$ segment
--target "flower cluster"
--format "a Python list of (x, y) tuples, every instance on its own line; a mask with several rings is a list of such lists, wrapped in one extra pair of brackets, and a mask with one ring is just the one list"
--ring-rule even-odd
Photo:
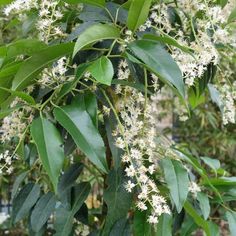
[(118, 70), (117, 77), (119, 80), (128, 80), (129, 76), (130, 76), (130, 72), (127, 61), (125, 60), (121, 60), (118, 66)]
[(33, 8), (38, 8), (38, 4), (37, 1), (33, 0), (16, 0), (14, 1), (8, 5), (6, 6), (8, 7), (4, 8), (4, 13), (7, 17), (8, 16), (11, 14), (23, 14), (23, 12), (31, 10)]
[(12, 138), (17, 137), (21, 139), (28, 125), (32, 122), (33, 118), (33, 114), (32, 109), (31, 107), (25, 106), (21, 107), (23, 103), (22, 103), (21, 99), (16, 98), (9, 107), (14, 108), (12, 107), (17, 108), (18, 105), (18, 109), (14, 110), (10, 115), (5, 117), (3, 120), (1, 127), (1, 136), (0, 140), (3, 142), (8, 142), (12, 140)]
[(160, 195), (158, 188), (154, 180), (155, 173), (159, 167), (159, 160), (166, 156), (171, 157), (176, 159), (176, 154), (171, 148), (172, 143), (168, 141), (158, 134), (157, 120), (158, 108), (157, 100), (159, 96), (152, 96), (151, 100), (143, 95), (142, 93), (132, 88), (127, 87), (123, 89), (119, 88), (119, 95), (123, 97), (119, 102), (118, 106), (121, 119), (120, 124), (113, 134), (116, 138), (116, 146), (124, 150), (124, 154), (122, 157), (122, 161), (126, 166), (125, 170), (126, 174), (130, 179), (127, 183), (126, 186), (127, 191), (131, 192), (135, 187), (138, 189), (137, 206), (141, 211), (147, 210), (150, 206), (152, 210), (147, 222), (153, 223), (157, 223), (160, 215), (164, 213), (170, 214), (170, 210), (164, 197)]
[(66, 57), (62, 57), (56, 62), (55, 62), (53, 66), (49, 68), (45, 68), (42, 72), (41, 74), (41, 78), (39, 79), (38, 83), (44, 87), (47, 86), (56, 86), (66, 82), (72, 81), (71, 80), (75, 77), (71, 76), (67, 76), (66, 73), (68, 69), (68, 65), (69, 61)]
[(2, 174), (6, 174), (10, 175), (13, 171), (14, 169), (12, 163), (13, 160), (17, 159), (17, 156), (15, 155), (10, 155), (10, 154), (9, 150), (4, 151), (6, 152), (0, 154), (0, 177)]
[(188, 189), (191, 194), (192, 192), (193, 197), (196, 198), (197, 197), (197, 193), (200, 192), (201, 192), (201, 190), (199, 186), (198, 186), (196, 182), (191, 181), (189, 185), (189, 188)]
[[(169, 11), (171, 10), (165, 3), (157, 4), (152, 7), (149, 17), (145, 24), (140, 27), (139, 31), (144, 31), (152, 28), (157, 31), (158, 34), (166, 36), (166, 34), (176, 32), (175, 38), (180, 45), (193, 49), (193, 53), (187, 53), (177, 48), (169, 46), (173, 57), (178, 64), (183, 74), (186, 85), (190, 87), (194, 85), (195, 78), (201, 78), (206, 70), (209, 63), (218, 64), (220, 57), (220, 55), (215, 46), (215, 43), (227, 43), (234, 45), (236, 40), (234, 36), (228, 37), (233, 34), (229, 34), (230, 29), (222, 25), (226, 23), (232, 7), (230, 1), (224, 9), (218, 6), (210, 6), (207, 2), (185, 0), (178, 2), (178, 8), (176, 8), (181, 19), (182, 25), (175, 23), (175, 25), (171, 24)], [(197, 17), (193, 19), (193, 15), (199, 11), (203, 12), (204, 17), (200, 18)], [(188, 32), (194, 36), (195, 40), (190, 40), (192, 39), (185, 34)], [(213, 31), (212, 36), (210, 36), (209, 31)]]
[(49, 42), (49, 40), (53, 38), (54, 39), (58, 37), (62, 37), (65, 35), (60, 28), (54, 24), (63, 17), (62, 11), (58, 5), (60, 1), (53, 1), (43, 0), (39, 5), (39, 19), (37, 23), (37, 28), (39, 31), (39, 39), (45, 42)]
[(220, 96), (222, 104), (222, 106), (223, 112), (222, 110), (223, 116), (223, 124), (225, 125), (229, 123), (235, 123), (236, 113), (236, 107), (235, 103), (236, 101), (236, 81), (235, 83), (234, 81), (233, 86), (230, 87), (228, 84), (224, 84), (224, 85), (219, 87)]
[(39, 12), (36, 27), (39, 32), (38, 36), (40, 40), (41, 40), (47, 43), (52, 39), (56, 39), (56, 38), (65, 36), (66, 35), (62, 32), (61, 28), (56, 25), (56, 22), (62, 18), (63, 16), (59, 2), (61, 1), (57, 0), (52, 1), (46, 0), (39, 1), (33, 0), (15, 0), (4, 9), (4, 14), (7, 16), (11, 15), (9, 14), (15, 15), (19, 15), (17, 16), (21, 19), (25, 19), (26, 15), (27, 12), (32, 9), (36, 9)]

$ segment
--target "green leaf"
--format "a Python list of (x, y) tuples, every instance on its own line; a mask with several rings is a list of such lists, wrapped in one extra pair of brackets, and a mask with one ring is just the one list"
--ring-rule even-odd
[(232, 236), (236, 235), (236, 212), (232, 211), (228, 211), (227, 210), (226, 215), (229, 225), (229, 227), (231, 235)]
[(163, 159), (161, 162), (164, 172), (164, 176), (167, 183), (167, 185), (170, 191), (170, 194), (176, 206), (178, 212), (180, 212), (186, 200), (188, 192), (189, 180), (187, 171), (180, 162), (175, 160)]
[(188, 153), (183, 151), (184, 150), (177, 149), (175, 150), (178, 156), (178, 157), (192, 165), (192, 166), (199, 174), (202, 178), (206, 184), (208, 184), (220, 200), (221, 202), (223, 201), (221, 195), (217, 189), (214, 186), (211, 182), (211, 180), (209, 179), (206, 171), (200, 164), (197, 160), (197, 159), (192, 156)]
[(184, 208), (187, 213), (192, 217), (196, 224), (202, 228), (205, 232), (208, 235), (206, 236), (211, 236), (210, 230), (209, 227), (208, 222), (204, 220), (204, 219), (199, 216), (199, 215), (196, 211), (188, 201), (186, 201), (184, 205)]
[(214, 159), (207, 157), (200, 157), (202, 161), (216, 172), (220, 167), (220, 161), (218, 159)]
[(87, 111), (85, 106), (79, 102), (82, 96), (77, 96), (74, 100), (72, 104), (67, 106), (55, 108), (54, 113), (55, 117), (60, 124), (68, 131), (74, 140), (76, 144), (85, 154), (89, 159), (95, 165), (104, 172), (107, 173), (107, 167), (105, 149), (104, 143), (102, 138), (93, 122), (93, 121)]
[(228, 23), (230, 23), (236, 21), (236, 6), (232, 11), (228, 18)]
[(206, 194), (202, 193), (203, 192), (198, 192), (197, 195), (197, 200), (198, 200), (201, 211), (205, 220), (207, 220), (208, 216), (209, 218), (210, 211), (210, 207), (209, 200)]
[(6, 5), (11, 3), (12, 2), (14, 1), (12, 0), (1, 0), (0, 5)]
[(79, 210), (89, 194), (91, 188), (89, 183), (85, 182), (79, 184), (74, 187), (72, 192), (73, 196), (72, 195), (73, 202), (72, 206), (70, 210), (68, 210), (62, 207), (62, 206), (57, 209), (56, 216), (55, 226), (56, 232), (55, 236), (65, 236), (70, 235), (72, 229), (74, 216), (78, 210)]
[[(11, 86), (12, 80), (17, 71), (21, 65), (21, 63), (17, 62), (18, 63), (13, 63), (10, 65), (3, 67), (0, 71), (0, 86), (6, 88), (10, 88)], [(5, 91), (1, 91), (0, 96), (0, 104), (2, 104), (6, 99), (9, 95), (9, 93)]]
[(156, 227), (157, 231), (156, 236), (172, 236), (172, 216), (168, 214), (162, 214), (159, 219), (159, 221)]
[(23, 172), (19, 175), (17, 177), (14, 182), (11, 193), (11, 199), (12, 201), (15, 197), (18, 191), (18, 189), (21, 184), (27, 175), (29, 171), (24, 171), (26, 172)]
[(31, 128), (31, 133), (36, 145), (43, 165), (53, 185), (55, 192), (57, 192), (57, 189), (58, 179), (63, 166), (64, 160), (64, 151), (62, 146), (63, 142), (59, 132), (53, 124), (47, 120), (41, 117), (40, 117), (33, 121)]
[(120, 30), (113, 25), (105, 24), (96, 24), (89, 27), (84, 31), (80, 34), (77, 40), (74, 48), (73, 57), (75, 56), (78, 51), (79, 51), (84, 47), (88, 45), (96, 42), (101, 40), (110, 39), (118, 39), (120, 36)]
[(215, 88), (213, 84), (208, 84), (208, 89), (212, 100), (220, 109), (222, 113), (223, 111), (223, 105), (222, 100), (221, 100), (219, 91)]
[(79, 96), (78, 95), (78, 99), (77, 103), (79, 103), (82, 108), (87, 112), (92, 120), (95, 127), (98, 127), (98, 117), (97, 113), (98, 111), (97, 100), (95, 94), (89, 91), (87, 91)]
[(25, 87), (33, 82), (38, 74), (47, 66), (51, 63), (62, 57), (66, 55), (71, 54), (72, 51), (74, 46), (74, 43), (65, 43), (63, 44), (62, 44), (50, 46), (42, 50), (36, 54), (35, 54), (26, 60), (25, 61), (20, 68), (16, 74), (12, 84), (12, 90), (19, 90), (25, 88)]
[(188, 96), (189, 104), (191, 105), (192, 109), (194, 109), (201, 104), (203, 104), (205, 102), (205, 98), (204, 94), (202, 94), (200, 95), (195, 93), (195, 89), (196, 87), (193, 88), (192, 86), (188, 91)]
[(33, 231), (35, 232), (39, 232), (43, 226), (47, 221), (50, 216), (54, 210), (56, 205), (56, 197), (53, 193), (49, 192), (48, 193), (42, 196), (41, 197), (36, 204), (31, 214), (31, 226)]
[(83, 169), (83, 165), (80, 163), (76, 163), (72, 165), (67, 169), (63, 175), (62, 175), (58, 184), (58, 194), (60, 199), (63, 204), (70, 207), (71, 202), (70, 195), (71, 197), (71, 193), (70, 191), (75, 182), (81, 173)]
[(31, 183), (25, 185), (17, 195), (14, 199), (13, 202), (12, 217), (13, 223), (17, 223), (18, 221), (22, 219), (28, 214), (30, 210), (34, 205), (39, 197), (40, 193), (40, 189), (39, 185)]
[(188, 236), (192, 234), (192, 232), (196, 230), (198, 226), (197, 226), (192, 218), (188, 216), (185, 216), (184, 222), (182, 223), (180, 233), (181, 236)]
[(126, 191), (124, 185), (126, 181), (126, 179), (124, 175), (120, 169), (118, 170), (111, 170), (107, 178), (107, 184), (108, 186), (106, 190), (105, 188), (104, 195), (104, 200), (106, 203), (108, 207), (108, 209), (105, 226), (103, 232), (103, 236), (109, 235), (109, 233), (111, 229), (114, 225), (116, 221), (122, 218), (126, 217), (126, 215), (128, 211), (131, 206), (132, 195)]
[(220, 230), (218, 225), (212, 222), (208, 222), (210, 233), (212, 236), (220, 236)]
[(159, 44), (155, 42), (148, 40), (138, 40), (129, 44), (128, 47), (138, 59), (144, 63), (143, 65), (149, 69), (149, 70), (158, 75), (163, 82), (167, 84), (171, 87), (173, 88), (173, 85), (177, 90), (179, 95), (180, 95), (184, 98), (185, 93), (184, 84), (181, 71), (180, 70), (178, 66), (169, 53)]
[(143, 37), (143, 39), (146, 39), (158, 41), (160, 42), (174, 46), (180, 49), (184, 52), (192, 54), (193, 50), (193, 49), (190, 48), (182, 45), (176, 40), (172, 37), (167, 34), (164, 34), (164, 36), (159, 36), (151, 34), (145, 34)]
[(7, 45), (6, 48), (7, 49), (6, 56), (8, 59), (14, 57), (15, 57), (18, 55), (26, 55), (30, 56), (42, 50), (42, 49), (47, 47), (45, 43), (42, 42), (35, 39), (22, 39)]
[[(109, 236), (129, 236), (133, 235), (131, 233), (131, 228), (129, 222), (126, 218), (127, 217), (123, 218), (117, 221), (112, 228), (110, 233)], [(142, 236), (144, 236), (143, 234)]]
[(11, 94), (12, 96), (21, 98), (23, 100), (28, 103), (32, 105), (35, 105), (36, 103), (33, 97), (29, 95), (26, 93), (19, 91), (13, 91), (13, 90), (1, 87), (0, 86), (0, 90), (2, 90)]
[(152, 0), (132, 0), (131, 5), (129, 9), (127, 23), (128, 28), (133, 31), (135, 31), (143, 24), (144, 24), (148, 16)]
[(148, 215), (148, 211), (144, 211), (136, 210), (134, 216), (134, 225), (133, 227), (135, 236), (147, 236), (151, 235), (151, 226), (147, 221)]
[(105, 0), (62, 0), (65, 2), (71, 4), (77, 4), (82, 3), (89, 4), (97, 6), (101, 6), (104, 7), (105, 5)]
[(88, 70), (95, 79), (99, 82), (106, 85), (111, 85), (111, 82), (114, 75), (114, 71), (113, 66), (111, 62), (107, 57), (103, 56), (102, 56), (94, 62), (89, 66)]

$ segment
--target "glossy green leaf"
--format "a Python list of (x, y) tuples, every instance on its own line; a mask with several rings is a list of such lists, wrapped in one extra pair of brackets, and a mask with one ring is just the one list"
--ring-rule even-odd
[(200, 216), (199, 215), (193, 207), (187, 200), (184, 205), (184, 208), (187, 213), (192, 217), (196, 224), (202, 228), (205, 232), (207, 236), (214, 236), (212, 235), (211, 235), (209, 227), (208, 222), (206, 221)]
[(64, 43), (66, 44), (61, 44), (57, 45), (49, 46), (45, 48), (36, 54), (35, 54), (27, 59), (22, 65), (16, 74), (12, 84), (12, 90), (19, 90), (24, 88), (35, 80), (37, 75), (47, 66), (51, 63), (66, 55), (71, 54), (74, 46), (74, 43)]
[(111, 62), (107, 57), (103, 56), (102, 56), (94, 62), (89, 66), (88, 70), (95, 79), (99, 82), (106, 85), (111, 85), (111, 82), (114, 75), (114, 71), (113, 66)]
[[(11, 86), (12, 80), (14, 76), (18, 70), (21, 65), (21, 63), (17, 62), (18, 63), (13, 63), (0, 69), (0, 86), (6, 88), (10, 88)], [(9, 95), (10, 94), (6, 91), (1, 91), (0, 94), (0, 104), (4, 102), (7, 98)]]
[[(112, 236), (130, 236), (132, 235), (131, 230), (131, 226), (129, 220), (125, 219), (127, 218), (123, 218), (119, 220), (118, 220), (114, 225), (111, 230), (109, 235)], [(143, 234), (142, 236), (144, 236)]]
[(236, 235), (236, 212), (232, 211), (228, 211), (227, 210), (226, 215), (229, 225), (229, 227), (231, 235), (232, 236)]
[(207, 220), (207, 219), (209, 216), (210, 212), (210, 208), (209, 199), (207, 195), (202, 192), (198, 192), (197, 195), (197, 200), (198, 200), (201, 211), (205, 220)]
[(71, 105), (66, 106), (59, 108), (59, 107), (54, 110), (54, 114), (57, 120), (70, 134), (74, 140), (76, 144), (85, 154), (93, 164), (94, 164), (105, 173), (107, 172), (107, 167), (104, 143), (100, 134), (93, 122), (93, 121), (87, 111), (85, 106), (78, 101), (82, 98), (80, 96), (76, 97)]
[(128, 15), (127, 25), (130, 30), (135, 31), (143, 24), (144, 24), (148, 16), (150, 7), (151, 5), (152, 0), (132, 0), (129, 10)]
[(76, 213), (81, 207), (84, 202), (88, 196), (91, 188), (89, 183), (85, 182), (79, 184), (74, 187), (72, 192), (73, 194), (72, 198), (73, 202), (72, 206), (70, 210), (63, 208), (62, 206), (57, 209), (56, 215), (55, 226), (56, 232), (55, 236), (66, 236), (70, 235), (72, 229), (73, 223), (73, 219)]
[(33, 97), (24, 92), (18, 91), (13, 91), (13, 90), (1, 87), (0, 86), (0, 91), (8, 92), (10, 94), (15, 97), (21, 98), (23, 100), (28, 103), (32, 105), (35, 105), (36, 103)]
[(15, 197), (18, 191), (19, 187), (27, 175), (29, 171), (24, 171), (26, 172), (23, 172), (19, 175), (17, 176), (14, 182), (11, 193), (11, 199), (12, 201)]
[(63, 204), (70, 207), (71, 203), (71, 193), (70, 191), (72, 187), (75, 183), (77, 179), (81, 173), (83, 169), (83, 165), (80, 163), (76, 163), (72, 165), (65, 171), (65, 172), (61, 177), (58, 184), (58, 194), (60, 199)]
[(84, 93), (77, 97), (78, 98), (77, 103), (79, 103), (82, 108), (87, 112), (92, 120), (95, 127), (98, 127), (98, 110), (97, 99), (94, 93), (93, 93), (89, 91), (84, 92)]
[(6, 57), (8, 58), (15, 57), (18, 55), (26, 55), (30, 56), (42, 50), (42, 49), (48, 47), (44, 43), (35, 39), (22, 39), (15, 42), (11, 43), (6, 46)]
[(220, 161), (217, 159), (215, 159), (207, 157), (201, 157), (201, 159), (202, 161), (216, 172), (220, 167)]
[(174, 86), (177, 90), (178, 94), (182, 96), (184, 98), (185, 93), (184, 84), (181, 71), (176, 63), (169, 53), (159, 44), (155, 42), (148, 40), (138, 40), (129, 44), (128, 47), (131, 51), (139, 60), (143, 62), (143, 65), (149, 69), (149, 70), (158, 75), (163, 82), (167, 84), (173, 88)]
[(134, 224), (133, 228), (135, 236), (147, 236), (151, 235), (151, 225), (147, 222), (148, 216), (150, 213), (148, 211), (144, 211), (136, 210), (134, 216)]
[(74, 48), (73, 57), (77, 54), (76, 53), (86, 46), (90, 44), (94, 43), (101, 40), (110, 39), (116, 39), (120, 37), (120, 30), (113, 25), (105, 24), (96, 24), (89, 27), (84, 31), (80, 34), (77, 40)]
[(165, 180), (170, 191), (170, 194), (174, 202), (178, 212), (180, 212), (186, 200), (188, 192), (189, 180), (187, 171), (179, 161), (167, 159), (163, 159), (161, 162), (163, 168)]
[(105, 0), (62, 0), (65, 2), (71, 4), (77, 4), (82, 3), (89, 4), (97, 6), (103, 6), (101, 7), (105, 6)]
[(28, 214), (30, 210), (34, 205), (39, 197), (40, 193), (40, 189), (39, 185), (31, 183), (25, 185), (13, 200), (12, 219), (13, 223), (17, 223), (18, 221), (22, 219)]
[(172, 37), (167, 34), (166, 34), (163, 36), (159, 36), (151, 34), (145, 34), (143, 37), (143, 39), (146, 39), (158, 41), (162, 43), (168, 44), (169, 45), (174, 46), (178, 48), (187, 53), (192, 53), (193, 51), (194, 50), (190, 48), (182, 45), (176, 40)]
[(126, 191), (126, 190), (124, 186), (125, 182), (127, 181), (124, 175), (120, 169), (118, 171), (114, 170), (110, 171), (110, 172), (107, 179), (107, 187), (104, 192), (104, 200), (108, 206), (108, 210), (107, 214), (106, 221), (102, 235), (103, 236), (109, 235), (109, 233), (111, 229), (114, 225), (116, 221), (122, 218), (126, 217), (126, 215), (128, 211), (131, 206), (132, 195)]
[(40, 117), (33, 121), (31, 128), (31, 133), (38, 150), (42, 163), (53, 185), (55, 192), (57, 192), (57, 189), (58, 179), (63, 166), (64, 160), (64, 154), (63, 145), (62, 147), (63, 142), (59, 132), (53, 124), (44, 118)]
[(31, 218), (30, 216), (31, 222), (31, 226), (33, 231), (35, 232), (39, 232), (40, 230), (47, 221), (50, 216), (53, 212), (55, 208), (56, 204), (56, 196), (52, 193), (50, 192), (42, 196), (41, 197), (36, 204), (31, 214)]
[(157, 231), (155, 236), (172, 236), (172, 216), (168, 214), (162, 214), (159, 219), (159, 221), (156, 227)]
[(192, 218), (188, 216), (185, 216), (184, 222), (182, 223), (180, 231), (180, 235), (183, 236), (188, 236), (192, 234), (192, 232), (194, 232), (197, 228), (198, 227)]
[(220, 230), (218, 225), (213, 222), (208, 222), (210, 232), (211, 236), (220, 236)]

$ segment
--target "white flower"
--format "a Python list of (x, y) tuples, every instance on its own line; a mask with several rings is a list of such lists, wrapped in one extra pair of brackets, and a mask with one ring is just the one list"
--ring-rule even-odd
[(136, 185), (129, 180), (125, 187), (128, 192), (132, 192), (132, 190), (135, 186)]
[(198, 183), (196, 183), (192, 181), (191, 181), (189, 185), (188, 191), (189, 190), (194, 196), (198, 195), (196, 194), (201, 191), (200, 187), (196, 184)]
[(150, 215), (148, 218), (148, 222), (151, 224), (157, 224), (158, 222), (158, 217), (154, 215)]
[(133, 165), (131, 165), (125, 169), (125, 171), (128, 177), (134, 177), (135, 175), (135, 167), (134, 169)]
[(139, 201), (137, 205), (138, 208), (142, 211), (147, 210), (147, 207), (144, 202), (140, 201)]

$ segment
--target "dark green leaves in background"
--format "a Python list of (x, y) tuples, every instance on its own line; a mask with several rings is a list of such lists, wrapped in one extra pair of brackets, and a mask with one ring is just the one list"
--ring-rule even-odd
[(40, 194), (40, 189), (39, 185), (31, 183), (25, 185), (13, 200), (12, 219), (13, 223), (16, 223), (22, 219), (28, 214), (29, 214), (30, 209), (32, 208), (38, 199)]

